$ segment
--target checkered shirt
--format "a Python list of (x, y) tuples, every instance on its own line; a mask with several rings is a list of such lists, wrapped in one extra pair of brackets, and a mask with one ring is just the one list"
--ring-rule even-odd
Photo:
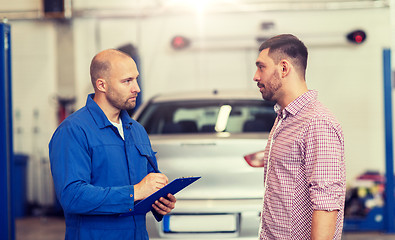
[(291, 240), (299, 240), (310, 239), (313, 210), (338, 211), (335, 233), (333, 239), (340, 240), (342, 235), (345, 196), (345, 184), (344, 139), (341, 127), (330, 111), (317, 101), (317, 91), (309, 91), (296, 99), (281, 111), (279, 105), (274, 106), (278, 116), (270, 133), (268, 143), (265, 150), (265, 190), (259, 238), (274, 240), (282, 239)]

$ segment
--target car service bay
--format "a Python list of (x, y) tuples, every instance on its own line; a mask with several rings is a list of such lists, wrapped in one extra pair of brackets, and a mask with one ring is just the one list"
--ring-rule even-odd
[(133, 57), (139, 71), (138, 81), (141, 91), (136, 101), (136, 108), (128, 113), (144, 127), (149, 137), (158, 162), (159, 170), (171, 180), (179, 177), (198, 176), (203, 177), (177, 195), (176, 208), (159, 223), (151, 213), (146, 216), (147, 228), (150, 239), (257, 239), (264, 192), (264, 174), (263, 153), (276, 117), (272, 102), (263, 100), (254, 78), (259, 45), (276, 34), (290, 33), (299, 37), (306, 45), (309, 51), (306, 78), (309, 88), (317, 90), (319, 100), (333, 112), (344, 131), (347, 188), (343, 234), (343, 240), (395, 239), (395, 223), (393, 129), (393, 54), (395, 27), (395, 1), (385, 0), (312, 0), (308, 1), (290, 0), (279, 1), (259, 0), (112, 0), (22, 0), (14, 1), (0, 0), (1, 62), (1, 114), (0, 203), (0, 240), (49, 240), (64, 239), (65, 225), (62, 207), (56, 197), (50, 167), (48, 144), (52, 135), (62, 121), (85, 105), (86, 95), (93, 92), (89, 67), (93, 55), (104, 49), (117, 49)]

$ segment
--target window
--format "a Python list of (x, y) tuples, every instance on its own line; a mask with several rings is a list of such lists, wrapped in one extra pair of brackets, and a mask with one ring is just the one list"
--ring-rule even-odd
[(228, 132), (232, 133), (251, 132), (269, 132), (273, 125), (276, 115), (273, 109), (273, 103), (257, 100), (230, 100), (226, 101), (222, 100), (207, 100), (203, 101), (166, 102), (149, 104), (137, 120), (143, 125), (149, 134), (178, 134), (201, 133), (205, 133)]

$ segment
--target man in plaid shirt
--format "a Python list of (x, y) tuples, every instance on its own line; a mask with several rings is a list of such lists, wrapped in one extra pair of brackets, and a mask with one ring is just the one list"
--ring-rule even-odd
[(313, 239), (341, 239), (343, 224), (345, 193), (345, 184), (344, 139), (341, 127), (331, 112), (318, 101), (316, 91), (308, 90), (305, 79), (308, 52), (306, 46), (295, 36), (288, 34), (282, 34), (274, 37), (264, 42), (260, 47), (260, 53), (256, 61), (257, 70), (254, 77), (262, 95), (263, 99), (276, 102), (275, 109), (278, 115), (269, 136), (268, 143), (265, 150), (265, 188), (264, 201), (259, 232), (259, 239), (292, 239), (296, 240)]

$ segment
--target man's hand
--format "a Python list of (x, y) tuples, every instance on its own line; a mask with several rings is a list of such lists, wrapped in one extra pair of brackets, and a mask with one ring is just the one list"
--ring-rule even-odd
[(176, 199), (173, 195), (169, 193), (166, 198), (161, 197), (159, 200), (155, 201), (155, 202), (152, 206), (158, 214), (165, 215), (169, 213), (175, 207)]
[(150, 173), (141, 180), (138, 184), (134, 185), (134, 199), (135, 201), (144, 199), (163, 187), (168, 183), (168, 179), (164, 174), (158, 173)]

